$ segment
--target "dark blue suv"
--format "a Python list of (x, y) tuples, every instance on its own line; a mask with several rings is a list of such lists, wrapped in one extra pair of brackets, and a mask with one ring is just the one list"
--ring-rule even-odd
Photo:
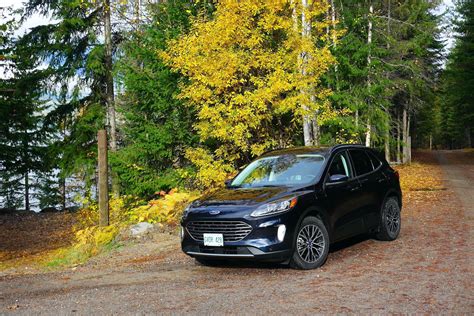
[(203, 264), (211, 264), (219, 260), (258, 260), (288, 263), (294, 268), (309, 269), (320, 267), (327, 258), (330, 244), (363, 233), (373, 233), (379, 240), (395, 240), (400, 233), (402, 198), (398, 174), (375, 150), (359, 145), (341, 145), (329, 148), (303, 147), (271, 151), (251, 163), (222, 189), (197, 200), (186, 208), (181, 223), (182, 250)]

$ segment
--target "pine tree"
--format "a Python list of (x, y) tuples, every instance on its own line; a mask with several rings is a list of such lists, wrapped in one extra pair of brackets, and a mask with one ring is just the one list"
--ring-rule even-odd
[(32, 196), (37, 185), (36, 179), (38, 175), (46, 171), (45, 162), (45, 155), (47, 151), (48, 132), (42, 124), (41, 115), (44, 110), (44, 103), (41, 99), (42, 83), (45, 77), (44, 71), (37, 69), (38, 65), (37, 61), (25, 58), (28, 52), (24, 52), (24, 47), (17, 45), (11, 34), (5, 34), (2, 39), (1, 51), (2, 59), (5, 63), (4, 67), (8, 69), (8, 77), (0, 79), (0, 97), (1, 103), (0, 110), (1, 124), (0, 153), (1, 179), (0, 194), (3, 198), (3, 205), (8, 208), (18, 208), (21, 204), (25, 210), (30, 210), (32, 205)]
[(442, 117), (441, 136), (445, 146), (450, 148), (469, 147), (473, 147), (474, 102), (472, 95), (472, 91), (474, 91), (474, 1), (459, 1), (457, 4), (457, 11), (459, 16), (455, 21), (455, 30), (457, 34), (455, 46), (449, 56), (446, 69), (443, 75), (441, 109)]
[[(24, 58), (41, 59), (48, 67), (48, 94), (52, 97), (45, 122), (48, 126), (55, 129), (58, 136), (62, 135), (57, 144), (61, 149), (57, 156), (62, 160), (57, 163), (63, 177), (79, 174), (89, 188), (95, 182), (96, 148), (95, 141), (98, 129), (106, 127), (107, 108), (111, 112), (106, 91), (110, 85), (110, 63), (104, 63), (108, 58), (104, 47), (103, 28), (104, 11), (106, 7), (102, 1), (33, 0), (29, 0), (25, 5), (23, 20), (35, 13), (39, 13), (54, 19), (55, 23), (37, 26), (33, 28), (21, 38), (18, 44), (28, 49), (32, 53)], [(61, 133), (65, 129), (67, 133)]]
[(195, 143), (197, 139), (191, 125), (194, 119), (193, 110), (183, 105), (183, 101), (175, 98), (179, 91), (179, 81), (184, 79), (177, 73), (172, 71), (157, 54), (157, 50), (167, 49), (167, 41), (176, 38), (189, 28), (191, 18), (204, 10), (210, 13), (213, 9), (212, 5), (204, 1), (194, 4), (184, 0), (175, 0), (148, 6), (148, 15), (151, 21), (131, 31), (121, 47), (123, 54), (118, 63), (119, 73), (123, 91), (118, 100), (120, 113), (124, 119), (123, 132), (123, 144), (117, 155), (111, 155), (113, 167), (119, 173), (123, 193), (144, 196), (149, 196), (160, 190), (168, 190), (178, 185), (181, 179), (176, 169), (185, 167), (184, 155), (186, 148)]

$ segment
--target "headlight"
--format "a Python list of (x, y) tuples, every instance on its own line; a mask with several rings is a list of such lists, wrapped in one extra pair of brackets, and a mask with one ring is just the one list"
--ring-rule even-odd
[(259, 207), (254, 211), (251, 214), (252, 217), (259, 217), (268, 215), (272, 215), (285, 212), (290, 210), (291, 209), (295, 206), (297, 201), (297, 197), (294, 197), (294, 198), (276, 201), (271, 203), (264, 204)]
[(192, 203), (187, 206), (186, 207), (183, 212), (182, 217), (183, 219), (187, 217), (185, 216), (187, 216), (192, 205)]

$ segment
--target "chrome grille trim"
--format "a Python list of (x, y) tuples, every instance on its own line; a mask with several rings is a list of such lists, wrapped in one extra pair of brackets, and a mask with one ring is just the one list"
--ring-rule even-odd
[(236, 242), (241, 240), (245, 238), (252, 231), (252, 227), (248, 224), (243, 222), (237, 221), (191, 221), (186, 225), (186, 229), (192, 238), (198, 241), (203, 241), (203, 233), (219, 233), (223, 234), (224, 240), (226, 242)]

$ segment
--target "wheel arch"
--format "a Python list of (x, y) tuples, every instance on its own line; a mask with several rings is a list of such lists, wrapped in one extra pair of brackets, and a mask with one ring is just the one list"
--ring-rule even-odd
[(402, 198), (401, 193), (394, 189), (389, 189), (385, 195), (383, 199), (381, 207), (382, 207), (387, 199), (391, 197), (395, 197), (398, 201), (401, 210), (402, 208)]
[(296, 238), (298, 233), (298, 229), (300, 226), (305, 217), (313, 216), (320, 219), (324, 224), (328, 232), (329, 237), (330, 241), (332, 240), (333, 232), (332, 226), (330, 224), (329, 216), (327, 212), (327, 211), (320, 207), (314, 206), (312, 206), (303, 211), (299, 217), (293, 237), (292, 248), (295, 244)]

